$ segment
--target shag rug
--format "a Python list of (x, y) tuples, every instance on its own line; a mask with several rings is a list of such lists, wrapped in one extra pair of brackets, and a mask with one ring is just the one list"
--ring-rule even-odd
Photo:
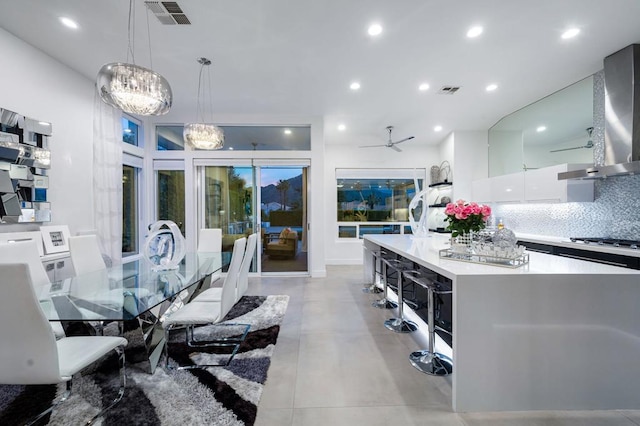
[[(186, 370), (165, 370), (163, 358), (153, 375), (148, 374), (132, 365), (126, 364), (127, 383), (124, 398), (96, 424), (109, 425), (223, 425), (227, 426), (254, 425), (257, 410), (281, 323), (287, 307), (289, 296), (275, 296), (244, 296), (227, 315), (225, 322), (251, 323), (250, 331), (234, 359), (228, 366)], [(40, 424), (67, 426), (83, 424), (97, 414), (102, 406), (113, 400), (120, 385), (116, 355), (107, 358), (91, 371), (84, 372), (74, 377), (71, 397), (55, 409), (51, 415)], [(48, 407), (65, 389), (65, 384), (36, 386), (0, 385), (0, 425), (20, 425)], [(195, 352), (184, 344), (184, 332), (178, 330), (170, 338), (171, 361), (181, 364), (202, 363), (218, 356), (210, 353)], [(202, 338), (208, 334), (217, 336), (222, 327), (208, 326), (199, 328), (197, 337)]]

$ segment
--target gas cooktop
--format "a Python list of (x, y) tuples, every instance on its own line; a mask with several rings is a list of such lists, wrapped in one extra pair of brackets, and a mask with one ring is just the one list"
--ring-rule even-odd
[(640, 241), (636, 240), (616, 239), (612, 238), (598, 237), (593, 238), (589, 237), (572, 237), (569, 239), (573, 242), (583, 242), (584, 244), (605, 245), (605, 246), (622, 247), (634, 249), (638, 249), (640, 246)]

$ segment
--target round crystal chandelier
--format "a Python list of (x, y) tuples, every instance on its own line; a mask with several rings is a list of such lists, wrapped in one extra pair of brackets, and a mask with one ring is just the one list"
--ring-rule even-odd
[(161, 75), (149, 69), (134, 64), (120, 63), (110, 63), (103, 66), (98, 73), (97, 83), (99, 92), (103, 101), (128, 113), (140, 115), (164, 115), (170, 110), (172, 103), (172, 92), (168, 81)]
[[(145, 116), (166, 114), (172, 106), (172, 90), (167, 80), (161, 75), (152, 70), (135, 64), (134, 52), (131, 34), (135, 34), (135, 9), (133, 0), (129, 0), (128, 45), (127, 61), (130, 52), (133, 63), (126, 63), (118, 62), (105, 64), (100, 70), (97, 77), (97, 89), (102, 100), (106, 103), (128, 113)], [(151, 61), (151, 49), (149, 48), (150, 63)]]
[[(209, 66), (211, 62), (209, 59), (202, 57), (197, 60), (201, 65), (199, 76), (197, 102), (196, 123), (185, 123), (183, 131), (183, 137), (186, 143), (190, 144), (194, 149), (209, 150), (215, 150), (222, 149), (224, 145), (224, 133), (220, 128), (212, 124), (206, 124), (204, 118), (205, 114), (204, 107), (201, 102), (201, 93), (205, 91), (202, 74), (205, 66)], [(211, 89), (210, 76), (207, 69), (209, 84), (209, 119), (212, 114), (211, 97)]]

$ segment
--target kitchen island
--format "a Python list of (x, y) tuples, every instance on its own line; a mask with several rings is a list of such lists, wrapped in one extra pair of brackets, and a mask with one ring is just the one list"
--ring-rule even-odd
[[(454, 372), (452, 378), (452, 407), (455, 412), (482, 411), (564, 410), (640, 409), (640, 271), (585, 261), (532, 252), (528, 264), (514, 269), (491, 265), (484, 265), (439, 258), (439, 250), (448, 247), (448, 235), (431, 234), (423, 239), (407, 235), (365, 235), (364, 244), (367, 249), (382, 247), (450, 279), (452, 283), (452, 319)], [(371, 277), (372, 260), (366, 249), (364, 277)]]

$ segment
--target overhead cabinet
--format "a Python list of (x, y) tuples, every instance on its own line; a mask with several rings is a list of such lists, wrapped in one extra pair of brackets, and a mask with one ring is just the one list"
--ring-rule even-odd
[(514, 203), (537, 202), (594, 202), (594, 180), (558, 180), (558, 173), (585, 168), (589, 165), (581, 164), (563, 164), (553, 166), (478, 180), (473, 182), (472, 189), (474, 202)]

